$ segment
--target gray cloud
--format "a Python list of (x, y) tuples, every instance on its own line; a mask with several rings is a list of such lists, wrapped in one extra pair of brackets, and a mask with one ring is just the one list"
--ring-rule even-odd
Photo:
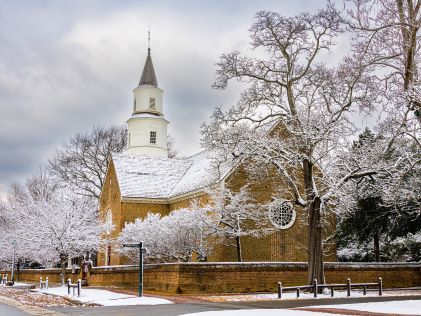
[(75, 133), (91, 129), (95, 125), (121, 124), (127, 120), (131, 111), (132, 90), (137, 84), (146, 55), (146, 32), (149, 24), (152, 29), (152, 54), (160, 86), (165, 92), (165, 116), (171, 121), (170, 132), (175, 138), (180, 154), (191, 154), (199, 150), (200, 124), (208, 118), (215, 106), (231, 104), (236, 100), (238, 89), (234, 87), (224, 91), (217, 91), (210, 88), (214, 78), (215, 63), (221, 53), (235, 49), (246, 49), (249, 41), (247, 31), (255, 12), (262, 9), (274, 10), (289, 14), (322, 6), (324, 1), (269, 1), (164, 1), (158, 2), (134, 1), (2, 1), (0, 8), (0, 198), (12, 182), (21, 181), (43, 163), (57, 146)]

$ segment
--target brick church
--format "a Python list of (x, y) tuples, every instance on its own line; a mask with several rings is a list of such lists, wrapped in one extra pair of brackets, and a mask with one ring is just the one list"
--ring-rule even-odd
[[(188, 206), (193, 199), (198, 199), (203, 203), (209, 203), (209, 198), (204, 190), (210, 185), (223, 184), (236, 191), (247, 183), (256, 202), (264, 204), (270, 201), (274, 192), (279, 192), (279, 188), (288, 188), (281, 179), (273, 178), (258, 182), (249, 181), (247, 174), (241, 166), (226, 165), (216, 170), (212, 165), (211, 153), (203, 151), (187, 158), (168, 158), (167, 137), (167, 127), (169, 123), (164, 117), (164, 107), (163, 90), (159, 87), (152, 60), (150, 47), (148, 53), (138, 86), (133, 91), (133, 104), (131, 117), (127, 120), (128, 136), (128, 146), (126, 152), (113, 154), (110, 159), (106, 176), (100, 197), (99, 214), (106, 222), (114, 225), (114, 229), (108, 232), (104, 238), (111, 240), (118, 237), (126, 223), (134, 222), (138, 218), (144, 218), (148, 212), (158, 213), (164, 216), (174, 210)], [(272, 211), (271, 221), (277, 229), (275, 233), (262, 238), (243, 237), (242, 242), (243, 261), (281, 261), (288, 262), (307, 261), (307, 215), (303, 209), (285, 200), (277, 214)], [(117, 253), (110, 242), (98, 253), (98, 265), (102, 266), (126, 264), (125, 259)], [(216, 244), (214, 253), (208, 257), (208, 261), (236, 261), (236, 248)], [(336, 259), (335, 245), (327, 245), (328, 252), (324, 260), (331, 261)]]

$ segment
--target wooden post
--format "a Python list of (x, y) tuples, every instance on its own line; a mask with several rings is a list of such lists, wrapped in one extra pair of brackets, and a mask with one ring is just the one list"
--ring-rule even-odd
[(317, 298), (318, 286), (317, 279), (314, 279), (313, 284), (314, 297)]
[(42, 277), (40, 277), (40, 290), (42, 290)]
[(77, 284), (77, 291), (79, 297), (81, 294), (81, 279), (78, 279)]
[(70, 297), (70, 289), (71, 279), (68, 279), (67, 286), (68, 284), (68, 294)]
[(382, 279), (383, 278), (379, 277), (378, 282), (379, 286), (378, 284), (379, 288), (379, 296), (382, 296), (383, 288), (383, 284)]
[(282, 283), (280, 282), (278, 282), (278, 298), (281, 299), (282, 297)]
[(301, 297), (300, 296), (300, 288), (297, 288), (296, 292), (297, 294), (297, 298)]
[(49, 277), (46, 277), (46, 288), (48, 291), (49, 285)]
[(349, 277), (347, 280), (347, 297), (350, 297), (351, 295), (351, 281)]
[(334, 297), (334, 286), (331, 286), (331, 297)]
[(366, 291), (367, 287), (366, 285), (363, 285), (363, 295), (366, 295)]

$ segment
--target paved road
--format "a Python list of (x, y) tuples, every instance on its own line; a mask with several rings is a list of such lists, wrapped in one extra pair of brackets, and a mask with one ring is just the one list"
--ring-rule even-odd
[(272, 309), (292, 308), (308, 306), (320, 305), (360, 303), (378, 301), (377, 302), (399, 300), (421, 300), (421, 296), (400, 296), (394, 297), (388, 296), (386, 297), (370, 297), (323, 299), (313, 299), (280, 301), (252, 302), (213, 303), (195, 303), (175, 304), (148, 306), (93, 307), (75, 308), (55, 308), (52, 310), (68, 315), (90, 315), (109, 316), (113, 315), (124, 316), (140, 315), (151, 316), (173, 316), (204, 311), (232, 310), (241, 309), (259, 309), (263, 308)]
[(1, 303), (0, 304), (0, 315), (9, 316), (26, 316), (30, 315), (14, 307)]

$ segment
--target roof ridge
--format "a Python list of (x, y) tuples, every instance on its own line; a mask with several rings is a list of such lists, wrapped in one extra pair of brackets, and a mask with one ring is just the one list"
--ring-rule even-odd
[(198, 155), (209, 151), (208, 149), (204, 149), (192, 155), (187, 157), (187, 159), (193, 158), (193, 157)]
[(186, 169), (182, 175), (175, 184), (169, 193), (168, 197), (166, 198), (170, 198), (171, 197), (173, 192), (177, 186), (186, 174), (190, 169), (193, 166), (194, 162), (186, 159), (186, 161), (189, 161), (190, 163), (189, 167), (187, 168)]

